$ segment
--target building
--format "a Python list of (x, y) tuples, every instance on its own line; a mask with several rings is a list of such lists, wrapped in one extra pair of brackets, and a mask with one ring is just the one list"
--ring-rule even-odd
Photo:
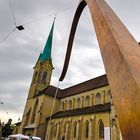
[[(17, 133), (22, 133), (27, 135), (31, 135), (38, 136), (42, 138), (42, 140), (56, 140), (120, 140), (120, 131), (117, 116), (115, 113), (112, 100), (111, 93), (106, 75), (101, 76), (84, 82), (74, 86), (64, 89), (57, 88), (50, 84), (52, 74), (53, 66), (51, 58), (51, 52), (52, 42), (54, 23), (53, 24), (49, 36), (43, 51), (40, 55), (34, 68), (34, 72), (30, 88), (21, 123), (17, 123), (17, 126), (14, 132)], [(54, 101), (55, 95), (56, 95), (55, 104)], [(57, 96), (55, 93), (57, 89)]]

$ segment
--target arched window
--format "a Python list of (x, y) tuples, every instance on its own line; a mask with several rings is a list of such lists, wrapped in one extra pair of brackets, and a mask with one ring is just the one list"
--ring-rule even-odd
[(53, 137), (56, 137), (57, 131), (58, 124), (57, 126), (57, 123), (54, 127), (53, 132)]
[(69, 100), (69, 108), (71, 111), (72, 107), (72, 102), (73, 101)]
[(80, 108), (81, 106), (81, 99), (79, 97), (77, 100), (77, 107)]
[(77, 122), (75, 122), (74, 125), (73, 131), (74, 129), (73, 137), (76, 138), (77, 134)]
[(26, 115), (25, 126), (29, 124), (30, 114), (31, 114), (31, 110), (30, 108)]
[(38, 103), (38, 99), (37, 99), (34, 106), (32, 116), (31, 123), (34, 123), (35, 121), (36, 116), (38, 112), (37, 111)]
[(63, 132), (65, 135), (66, 131), (66, 129), (67, 125), (66, 127), (67, 123), (64, 123), (63, 128)]
[(63, 112), (65, 109), (65, 103), (63, 101), (61, 105), (62, 107)]
[(90, 104), (90, 97), (88, 96), (87, 95), (85, 100), (86, 106), (89, 106)]
[(100, 139), (104, 139), (104, 125), (101, 119), (99, 122), (99, 129), (98, 127), (99, 131), (99, 137)]
[(63, 129), (65, 130), (62, 132), (65, 136), (65, 139), (68, 139), (69, 133), (70, 135), (69, 130), (69, 122), (66, 122), (64, 125)]
[(107, 102), (112, 102), (112, 97), (110, 89), (107, 93)]
[(96, 104), (101, 104), (101, 95), (102, 94), (98, 93), (96, 95)]
[(48, 137), (52, 138), (53, 136), (54, 124), (52, 123), (50, 123), (50, 128), (49, 132)]
[(46, 84), (47, 72), (44, 72), (42, 76), (41, 81), (43, 84)]
[(41, 83), (43, 73), (41, 72), (39, 72), (39, 75), (38, 82)]
[(88, 120), (85, 124), (85, 138), (88, 138), (89, 136), (89, 124)]

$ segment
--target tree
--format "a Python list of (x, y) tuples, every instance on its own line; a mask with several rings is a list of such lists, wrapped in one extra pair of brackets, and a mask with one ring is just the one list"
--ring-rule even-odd
[(6, 123), (2, 129), (2, 135), (3, 137), (7, 137), (12, 134), (12, 126), (11, 128), (12, 119), (9, 119), (7, 123)]
[(0, 140), (2, 136), (2, 124), (0, 119)]

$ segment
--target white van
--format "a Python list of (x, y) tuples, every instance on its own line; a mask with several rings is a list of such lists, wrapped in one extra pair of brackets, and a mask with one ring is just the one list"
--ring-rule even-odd
[(18, 134), (14, 135), (10, 135), (8, 138), (8, 140), (41, 140), (41, 138), (32, 136), (31, 137), (23, 135), (24, 134)]

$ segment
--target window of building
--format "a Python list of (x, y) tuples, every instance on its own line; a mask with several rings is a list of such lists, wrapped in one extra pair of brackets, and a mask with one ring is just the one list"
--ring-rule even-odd
[(32, 123), (36, 122), (35, 121), (35, 120), (37, 113), (38, 101), (38, 99), (37, 99), (34, 106), (32, 114), (31, 124)]
[(101, 95), (102, 94), (98, 93), (96, 95), (96, 104), (101, 104)]
[(66, 133), (67, 125), (67, 124), (66, 122), (63, 126), (63, 132)]
[(44, 84), (46, 84), (47, 74), (47, 72), (44, 72), (42, 76), (41, 82)]
[(62, 107), (63, 112), (65, 109), (65, 103), (63, 101), (61, 105)]
[(57, 126), (57, 123), (54, 127), (53, 136), (56, 137), (57, 131), (58, 124)]
[(90, 104), (90, 97), (88, 96), (87, 95), (85, 100), (86, 106), (89, 106)]
[(41, 72), (39, 72), (39, 75), (38, 82), (41, 83), (43, 73)]
[(74, 130), (73, 128), (74, 132), (73, 137), (76, 138), (77, 134), (77, 122), (75, 122), (74, 125)]
[(85, 138), (88, 138), (89, 136), (89, 124), (88, 120), (85, 124)]
[(71, 111), (72, 107), (72, 101), (70, 99), (69, 104), (69, 108)]
[(52, 122), (50, 125), (50, 128), (49, 133), (47, 137), (52, 138), (53, 136), (53, 134), (54, 126)]
[(107, 100), (108, 102), (112, 102), (112, 97), (110, 89), (107, 93)]
[(81, 99), (79, 97), (77, 100), (77, 107), (80, 108), (81, 106)]
[(101, 119), (99, 122), (99, 138), (103, 139), (104, 137), (104, 125)]

